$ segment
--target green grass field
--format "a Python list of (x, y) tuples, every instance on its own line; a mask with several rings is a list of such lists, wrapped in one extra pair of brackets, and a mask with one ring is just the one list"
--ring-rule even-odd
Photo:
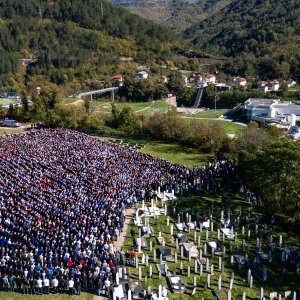
[(193, 114), (193, 117), (202, 118), (218, 118), (223, 115), (225, 115), (228, 110), (226, 109), (220, 109), (216, 110), (216, 111), (212, 109), (212, 110), (201, 111), (196, 113), (197, 114)]
[[(155, 157), (164, 159), (176, 164), (184, 165), (188, 167), (200, 166), (206, 163), (212, 159), (212, 155), (208, 154), (201, 153), (196, 149), (187, 147), (177, 144), (166, 143), (158, 141), (146, 140), (137, 140), (127, 139), (123, 142), (131, 144), (137, 144), (143, 147), (139, 151), (144, 153), (149, 154)], [(98, 138), (110, 140), (115, 140), (115, 138), (105, 137), (100, 137)]]
[(10, 103), (15, 104), (17, 104), (21, 102), (14, 99), (6, 98), (0, 98), (0, 105), (4, 106), (8, 106)]
[(95, 295), (87, 293), (82, 293), (78, 296), (72, 296), (72, 297), (66, 294), (52, 295), (42, 295), (44, 296), (36, 295), (25, 295), (18, 293), (17, 293), (0, 292), (0, 299), (3, 300), (36, 300), (40, 299), (47, 300), (64, 300), (68, 299), (85, 300), (92, 300)]

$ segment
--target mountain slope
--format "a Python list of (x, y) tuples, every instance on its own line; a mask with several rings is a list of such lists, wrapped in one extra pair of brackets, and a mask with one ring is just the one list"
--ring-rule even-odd
[(19, 71), (19, 59), (36, 57), (27, 68), (27, 76), (38, 75), (44, 75), (54, 79), (54, 83), (63, 83), (79, 76), (93, 78), (97, 72), (108, 72), (108, 68), (113, 68), (118, 64), (120, 56), (130, 56), (141, 61), (154, 60), (165, 60), (172, 57), (171, 50), (172, 46), (177, 44), (177, 38), (169, 30), (144, 19), (106, 1), (96, 0), (59, 0), (55, 1), (17, 0), (2, 0), (0, 4), (0, 71), (2, 75)]
[(194, 24), (217, 12), (230, 3), (233, 0), (202, 0), (198, 1), (178, 0), (156, 1), (148, 0), (143, 1), (139, 0), (127, 1), (129, 0), (113, 0), (113, 3), (125, 7), (129, 10), (147, 19), (153, 20), (157, 23), (167, 25), (176, 32), (180, 32)]
[[(286, 74), (290, 72), (296, 76), (299, 76), (300, 47), (300, 2), (297, 0), (234, 0), (232, 3), (211, 17), (206, 19), (191, 27), (184, 32), (184, 37), (190, 40), (197, 46), (205, 49), (211, 52), (236, 57), (242, 56), (246, 57), (249, 52), (252, 58), (261, 58), (275, 60), (280, 64), (285, 63)], [(275, 73), (273, 76), (280, 75)]]

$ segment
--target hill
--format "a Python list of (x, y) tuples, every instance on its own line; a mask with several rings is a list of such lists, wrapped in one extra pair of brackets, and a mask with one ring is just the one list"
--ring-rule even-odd
[(228, 56), (241, 58), (235, 61), (235, 65), (231, 71), (234, 73), (234, 67), (236, 73), (243, 73), (249, 76), (257, 74), (261, 78), (287, 78), (292, 76), (300, 80), (300, 2), (295, 0), (265, 0), (261, 1), (255, 0), (234, 0), (227, 6), (212, 16), (201, 21), (184, 31), (184, 37), (190, 40), (197, 46), (205, 49), (212, 53), (222, 54)]
[[(0, 85), (13, 85), (15, 81), (19, 81), (23, 70), (27, 79), (33, 76), (45, 76), (56, 84), (73, 82), (74, 78), (85, 79), (96, 78), (98, 73), (109, 74), (113, 71), (118, 72), (120, 68), (120, 57), (130, 57), (141, 63), (148, 61), (158, 61), (163, 62), (172, 58), (171, 48), (178, 43), (178, 38), (167, 29), (150, 21), (144, 19), (106, 1), (94, 0), (71, 0), (43, 1), (30, 0), (26, 1), (16, 0), (2, 0), (0, 4), (0, 74)], [(20, 61), (27, 65), (25, 69), (20, 68)], [(128, 70), (131, 64), (127, 64), (124, 70)]]
[(168, 25), (171, 29), (177, 32), (181, 32), (192, 25), (217, 12), (228, 4), (233, 0), (203, 0), (199, 1), (195, 0), (160, 0), (156, 1), (150, 0), (113, 0), (112, 3), (125, 7), (129, 10), (147, 19), (155, 21), (156, 23)]

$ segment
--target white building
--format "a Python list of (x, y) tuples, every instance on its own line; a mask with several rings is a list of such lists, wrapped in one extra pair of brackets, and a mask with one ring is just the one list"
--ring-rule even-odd
[(147, 79), (148, 77), (148, 73), (145, 71), (140, 71), (142, 72), (137, 72), (139, 73), (135, 74), (134, 78), (139, 79)]
[(288, 123), (294, 126), (296, 121), (300, 121), (300, 104), (294, 103), (287, 101), (281, 101), (276, 99), (251, 98), (244, 102), (243, 108), (246, 115), (249, 120), (253, 120), (262, 122), (266, 122), (271, 123), (269, 122), (282, 123)]
[(247, 80), (245, 78), (239, 77), (234, 77), (232, 83), (234, 83), (232, 84), (236, 86), (245, 87), (247, 84)]

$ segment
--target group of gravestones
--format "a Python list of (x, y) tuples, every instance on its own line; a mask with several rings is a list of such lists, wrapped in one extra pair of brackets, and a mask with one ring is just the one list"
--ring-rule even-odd
[[(136, 240), (135, 245), (141, 259), (136, 259), (136, 267), (138, 271), (138, 280), (146, 284), (148, 279), (153, 277), (153, 264), (155, 264), (159, 278), (166, 277), (167, 285), (171, 291), (177, 293), (186, 292), (187, 288), (184, 283), (184, 277), (190, 278), (194, 273), (192, 295), (197, 294), (197, 277), (205, 276), (204, 289), (212, 289), (211, 276), (216, 276), (216, 271), (220, 274), (217, 279), (217, 288), (214, 289), (214, 293), (217, 298), (221, 299), (220, 293), (225, 293), (227, 299), (231, 299), (234, 286), (234, 271), (245, 280), (248, 287), (252, 288), (255, 279), (257, 287), (262, 282), (268, 281), (268, 275), (270, 268), (279, 276), (289, 273), (295, 276), (296, 282), (300, 278), (300, 261), (297, 248), (292, 245), (284, 245), (282, 235), (274, 237), (272, 228), (260, 222), (259, 218), (249, 210), (235, 205), (226, 207), (202, 206), (201, 213), (193, 208), (184, 212), (177, 208), (172, 200), (171, 210), (175, 223), (169, 222), (171, 217), (167, 216), (167, 225), (170, 231), (171, 241), (170, 245), (166, 245), (166, 240), (164, 236), (159, 214), (153, 216), (156, 220), (155, 230), (150, 229), (149, 216), (144, 218), (144, 222), (139, 221), (139, 236)], [(281, 290), (279, 286), (277, 291), (272, 292), (269, 297), (273, 299), (279, 299), (283, 296), (295, 300), (297, 296), (297, 291)], [(160, 286), (156, 295), (158, 299), (166, 299), (165, 286)], [(157, 239), (156, 246), (151, 239), (148, 244), (144, 228), (148, 228), (147, 232), (151, 232)], [(168, 262), (175, 262), (179, 269), (169, 270)], [(147, 291), (143, 290), (143, 295), (153, 295), (150, 285)], [(264, 300), (265, 294), (261, 286), (259, 298)], [(144, 275), (141, 266), (146, 266), (148, 271)], [(151, 254), (145, 254), (142, 250), (148, 250)], [(225, 273), (226, 265), (226, 274), (231, 270), (229, 279)], [(167, 209), (165, 205), (163, 215), (166, 215)], [(243, 299), (246, 299), (246, 290), (243, 294)], [(217, 263), (213, 264), (218, 256)], [(185, 207), (189, 207), (187, 202)]]

